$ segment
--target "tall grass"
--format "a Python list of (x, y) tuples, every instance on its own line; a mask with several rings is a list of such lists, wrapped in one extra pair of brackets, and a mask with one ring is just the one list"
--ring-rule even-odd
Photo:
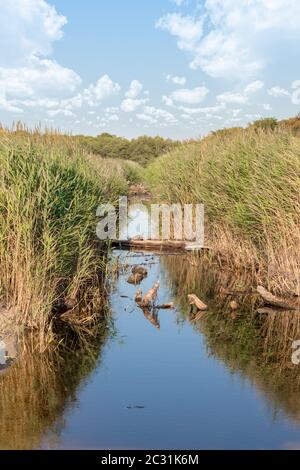
[(1, 130), (0, 135), (0, 273), (1, 299), (9, 311), (9, 326), (18, 325), (20, 330), (28, 328), (38, 329), (44, 340), (51, 331), (51, 307), (58, 298), (68, 296), (79, 301), (80, 291), (90, 289), (94, 280), (104, 268), (104, 262), (97, 245), (95, 230), (97, 221), (96, 216), (96, 208), (101, 202), (116, 201), (118, 194), (128, 191), (125, 176), (117, 162), (112, 165), (110, 161), (97, 159), (97, 164), (73, 138), (53, 133), (41, 134), (37, 132), (30, 133), (20, 128), (13, 132)]
[(278, 289), (283, 288), (291, 293), (300, 293), (300, 196), (300, 139), (287, 131), (280, 129), (274, 132), (251, 128), (230, 134), (212, 135), (200, 141), (186, 144), (161, 157), (148, 167), (146, 176), (154, 191), (164, 201), (186, 203), (205, 203), (206, 214), (207, 243), (216, 248), (226, 248), (228, 258), (234, 258), (237, 245), (245, 247), (245, 256), (255, 261), (259, 260), (259, 266), (266, 275), (269, 286)]

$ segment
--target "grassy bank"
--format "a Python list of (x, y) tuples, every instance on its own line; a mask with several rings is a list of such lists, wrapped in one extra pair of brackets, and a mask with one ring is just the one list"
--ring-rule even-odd
[[(95, 296), (99, 303), (99, 278), (106, 266), (99, 250), (95, 233), (97, 221), (96, 208), (102, 202), (115, 201), (120, 193), (124, 194), (127, 190), (127, 168), (115, 161), (103, 160), (88, 154), (76, 140), (70, 137), (52, 133), (41, 135), (38, 131), (29, 133), (20, 128), (16, 131), (10, 132), (2, 130), (0, 136), (0, 296), (6, 310), (1, 316), (1, 328), (17, 326), (19, 332), (29, 329), (37, 329), (41, 338), (41, 345), (51, 340), (53, 330), (52, 307), (61, 298), (69, 297), (80, 307), (81, 303), (92, 302)], [(82, 326), (92, 319), (90, 312), (79, 321)]]
[(300, 139), (285, 129), (266, 130), (252, 127), (245, 130), (239, 129), (235, 132), (222, 132), (209, 136), (201, 141), (188, 143), (161, 157), (151, 164), (146, 171), (146, 177), (155, 194), (159, 194), (160, 200), (172, 203), (204, 203), (206, 211), (206, 228), (207, 244), (228, 263), (238, 268), (247, 265), (257, 273), (257, 280), (268, 284), (268, 287), (289, 294), (300, 293), (300, 170)]

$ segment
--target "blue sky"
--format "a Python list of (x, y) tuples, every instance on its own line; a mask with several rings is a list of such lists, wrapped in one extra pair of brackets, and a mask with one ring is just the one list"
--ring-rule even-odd
[(0, 121), (7, 126), (18, 119), (33, 127), (38, 124), (71, 132), (95, 135), (105, 132), (131, 137), (144, 134), (165, 136), (182, 139), (204, 135), (215, 129), (233, 126), (242, 126), (261, 117), (274, 116), (280, 119), (300, 113), (300, 79), (299, 56), (300, 34), (300, 0), (188, 0), (100, 0), (0, 0)]

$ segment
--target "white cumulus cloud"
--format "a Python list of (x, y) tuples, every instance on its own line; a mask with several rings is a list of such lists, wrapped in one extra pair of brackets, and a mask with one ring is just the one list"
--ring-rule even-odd
[(1, 0), (0, 5), (0, 20), (1, 24), (0, 35), (0, 45), (1, 49), (0, 60), (0, 82), (1, 98), (0, 107), (11, 112), (21, 112), (22, 100), (28, 108), (33, 103), (41, 103), (41, 101), (55, 97), (69, 97), (74, 93), (81, 82), (79, 75), (72, 70), (61, 65), (48, 57), (52, 52), (53, 42), (60, 39), (63, 34), (62, 28), (67, 22), (66, 18), (58, 13), (54, 7), (44, 0)]
[(157, 123), (157, 119), (156, 119), (151, 116), (144, 113), (139, 113), (137, 114), (136, 115), (137, 119), (144, 121), (151, 124), (155, 124)]
[(177, 121), (177, 120), (173, 114), (165, 110), (160, 108), (156, 108), (152, 106), (145, 106), (144, 109), (144, 114), (151, 116), (158, 121), (164, 121), (170, 124), (178, 122)]
[(130, 85), (130, 86), (129, 90), (128, 90), (125, 95), (127, 99), (128, 98), (134, 99), (138, 97), (142, 91), (143, 90), (143, 86), (142, 83), (137, 80), (133, 80)]
[(285, 89), (280, 87), (281, 86), (275, 86), (267, 90), (267, 93), (271, 96), (275, 97), (288, 96), (290, 95), (290, 93), (289, 91)]
[(199, 68), (212, 77), (228, 77), (240, 79), (253, 75), (262, 70), (266, 65), (270, 55), (274, 55), (274, 39), (278, 45), (281, 41), (289, 51), (297, 51), (300, 38), (300, 0), (205, 0), (199, 12), (185, 16), (175, 13), (165, 15), (157, 21), (156, 26), (161, 29), (165, 30), (177, 38), (177, 44), (179, 49), (187, 51), (192, 54), (191, 68), (195, 69)]
[(106, 74), (99, 78), (95, 84), (91, 84), (88, 88), (84, 90), (84, 97), (88, 104), (91, 106), (95, 105), (102, 101), (111, 97), (112, 96), (116, 95), (120, 92), (121, 88), (119, 84), (112, 81), (112, 79)]
[(64, 16), (57, 13), (56, 9), (44, 0), (1, 0), (0, 5), (0, 21), (1, 25), (0, 34), (0, 44), (1, 50), (0, 65), (5, 66), (13, 66), (26, 61), (30, 56), (48, 56), (52, 51), (52, 43), (62, 37), (63, 33), (62, 27), (68, 22)]
[(247, 96), (248, 95), (255, 93), (260, 90), (264, 87), (264, 82), (259, 80), (252, 82), (248, 84), (245, 88), (244, 92)]
[(221, 111), (225, 109), (226, 108), (226, 104), (224, 102), (214, 106), (192, 108), (184, 106), (180, 106), (178, 109), (182, 111), (186, 114), (192, 115), (201, 114), (213, 114)]
[(184, 89), (186, 88), (176, 90), (168, 97), (164, 97), (163, 100), (168, 105), (168, 100), (172, 100), (169, 103), (170, 104), (175, 101), (175, 102), (187, 104), (191, 105), (194, 104), (198, 104), (203, 101), (206, 97), (208, 95), (209, 91), (205, 86), (201, 86), (193, 89)]
[(171, 82), (177, 85), (185, 86), (187, 80), (186, 77), (173, 76), (169, 74), (166, 78), (167, 82)]
[(8, 99), (23, 99), (32, 97), (39, 98), (51, 95), (72, 94), (81, 83), (81, 79), (73, 70), (60, 66), (57, 62), (47, 59), (38, 59), (34, 57), (24, 66), (16, 68), (0, 67), (0, 82), (4, 89)]
[(248, 97), (243, 94), (239, 93), (227, 92), (220, 94), (217, 97), (217, 101), (221, 102), (222, 103), (244, 104), (248, 102)]
[(140, 106), (146, 103), (147, 103), (148, 99), (136, 99), (128, 98), (124, 100), (123, 100), (120, 107), (121, 107), (121, 110), (128, 113), (136, 111)]
[(157, 21), (156, 26), (157, 28), (168, 31), (169, 33), (177, 38), (177, 43), (179, 48), (183, 50), (193, 50), (201, 37), (203, 33), (203, 20), (197, 20), (191, 16), (185, 16), (178, 13), (174, 13), (172, 14), (168, 14)]

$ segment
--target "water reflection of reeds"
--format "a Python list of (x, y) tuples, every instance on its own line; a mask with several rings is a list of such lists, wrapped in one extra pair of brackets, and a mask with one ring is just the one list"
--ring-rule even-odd
[[(193, 325), (195, 329), (203, 334), (205, 338), (208, 354), (224, 362), (229, 370), (239, 375), (253, 383), (266, 399), (276, 417), (277, 413), (282, 410), (295, 421), (300, 422), (300, 366), (293, 365), (291, 357), (293, 341), (300, 339), (300, 313), (268, 310), (264, 314), (258, 313), (259, 300), (253, 292), (254, 280), (246, 269), (237, 273), (232, 270), (224, 270), (207, 258), (194, 256), (185, 257), (165, 257), (162, 262), (174, 294), (178, 308)], [(199, 298), (208, 304), (209, 308), (205, 314), (195, 318), (191, 312), (187, 300), (187, 295), (194, 292)], [(238, 311), (233, 313), (230, 307), (230, 303), (233, 299), (237, 301), (239, 305)]]
[(40, 447), (44, 437), (47, 435), (46, 447), (51, 447), (58, 445), (60, 433), (64, 426), (64, 413), (68, 408), (73, 406), (76, 401), (76, 394), (79, 386), (84, 382), (100, 361), (102, 348), (108, 336), (108, 331), (104, 326), (93, 341), (86, 343), (84, 349), (73, 344), (68, 349), (67, 346), (50, 350), (43, 354), (37, 352), (33, 353), (32, 343), (23, 349), (23, 353), (18, 359), (0, 378), (0, 449), (35, 449)]

